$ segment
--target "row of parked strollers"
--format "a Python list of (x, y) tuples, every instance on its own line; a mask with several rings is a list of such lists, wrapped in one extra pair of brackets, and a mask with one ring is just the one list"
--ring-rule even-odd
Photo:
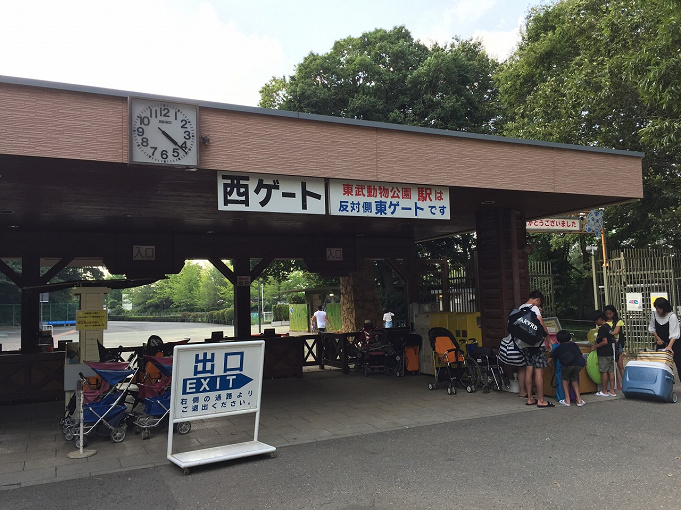
[[(459, 342), (447, 328), (435, 327), (429, 330), (428, 339), (432, 349), (434, 376), (435, 380), (428, 385), (429, 389), (436, 389), (439, 385), (446, 384), (448, 394), (455, 394), (458, 384), (469, 392), (474, 392), (478, 387), (484, 391), (509, 389), (510, 383), (508, 375), (491, 349), (480, 347), (475, 339), (464, 339)], [(366, 375), (379, 372), (401, 376), (419, 373), (419, 353), (422, 346), (422, 337), (415, 333), (405, 333), (399, 330), (366, 328), (351, 346), (352, 351), (350, 355), (355, 361), (355, 370)]]
[[(139, 355), (133, 354), (129, 360), (124, 361), (120, 350), (112, 349), (100, 350), (100, 362), (85, 362), (98, 377), (92, 378), (80, 374), (83, 397), (82, 411), (83, 437), (83, 448), (86, 444), (88, 436), (95, 434), (107, 436), (116, 444), (125, 440), (127, 427), (133, 427), (136, 434), (140, 434), (143, 439), (149, 439), (152, 429), (166, 422), (170, 412), (170, 406), (172, 375), (172, 357), (163, 355), (173, 350), (156, 335), (151, 335), (145, 347), (144, 352)], [(75, 447), (80, 449), (80, 413), (77, 413), (77, 392), (70, 400), (60, 421), (65, 440), (75, 440)], [(175, 423), (175, 430), (180, 434), (187, 434), (191, 429), (191, 422)]]

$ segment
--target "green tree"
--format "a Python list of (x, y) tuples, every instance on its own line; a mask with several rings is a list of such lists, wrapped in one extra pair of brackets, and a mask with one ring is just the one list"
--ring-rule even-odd
[(436, 128), (484, 132), (492, 132), (492, 120), (497, 117), (497, 94), (492, 77), (498, 63), (487, 56), (479, 42), (454, 38), (451, 44), (429, 48), (414, 39), (404, 25), (390, 30), (379, 29), (365, 33), (358, 37), (349, 37), (336, 42), (330, 52), (322, 55), (311, 53), (297, 66), (295, 74), (289, 77), (274, 77), (261, 88), (260, 106), (301, 112)]
[[(680, 3), (667, 0), (563, 0), (553, 4), (531, 9), (519, 48), (495, 76), (505, 108), (502, 134), (516, 137), (596, 146), (646, 152), (643, 164), (644, 200), (611, 208), (606, 211), (606, 228), (610, 248), (659, 244), (681, 247), (681, 177), (678, 170), (678, 120), (680, 101), (678, 91), (681, 69), (679, 51), (681, 47)], [(597, 184), (607, 194), (609, 182)]]

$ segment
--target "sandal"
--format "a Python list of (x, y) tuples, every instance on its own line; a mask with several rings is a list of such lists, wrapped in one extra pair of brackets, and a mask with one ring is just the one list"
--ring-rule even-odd
[(546, 405), (539, 405), (537, 402), (536, 406), (539, 408), (548, 408), (555, 407), (555, 405), (551, 402), (549, 401), (548, 400)]
[(530, 406), (534, 406), (538, 404), (538, 402), (536, 401), (532, 403), (526, 402), (525, 405)]

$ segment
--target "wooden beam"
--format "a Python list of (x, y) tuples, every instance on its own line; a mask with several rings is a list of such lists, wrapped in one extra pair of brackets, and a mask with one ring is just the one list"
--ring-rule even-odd
[(17, 287), (21, 288), (23, 285), (23, 280), (21, 276), (20, 276), (0, 258), (0, 272), (13, 282)]
[(56, 263), (44, 274), (40, 277), (40, 282), (46, 284), (71, 262), (75, 257), (71, 256), (69, 257), (65, 257), (60, 260)]
[(234, 273), (222, 260), (214, 258), (207, 259), (229, 280), (232, 285), (237, 286), (236, 277)]

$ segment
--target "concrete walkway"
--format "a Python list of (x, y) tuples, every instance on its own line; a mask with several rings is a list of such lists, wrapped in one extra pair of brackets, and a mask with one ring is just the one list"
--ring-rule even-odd
[[(554, 413), (581, 412), (577, 407), (542, 410), (524, 404), (517, 394), (505, 392), (484, 393), (480, 390), (470, 394), (460, 387), (455, 395), (448, 395), (444, 386), (432, 391), (428, 390), (428, 383), (433, 381), (432, 376), (410, 376), (399, 378), (375, 373), (367, 377), (354, 373), (343, 375), (335, 369), (321, 371), (313, 369), (305, 371), (304, 377), (264, 381), (260, 419), (259, 440), (276, 447), (320, 441), (332, 438), (369, 435), (373, 433), (524, 412)], [(125, 440), (117, 445), (107, 437), (92, 435), (85, 449), (96, 449), (96, 455), (83, 459), (71, 459), (67, 455), (75, 450), (74, 442), (65, 441), (58, 421), (64, 411), (62, 402), (0, 406), (0, 489), (7, 490), (12, 488), (169, 464), (166, 458), (167, 440), (167, 426), (151, 429), (151, 439), (143, 440), (130, 429)], [(191, 423), (193, 428), (186, 436), (174, 435), (175, 451), (186, 451), (250, 440), (254, 423), (253, 414)], [(584, 399), (591, 405), (614, 400), (587, 395)]]

